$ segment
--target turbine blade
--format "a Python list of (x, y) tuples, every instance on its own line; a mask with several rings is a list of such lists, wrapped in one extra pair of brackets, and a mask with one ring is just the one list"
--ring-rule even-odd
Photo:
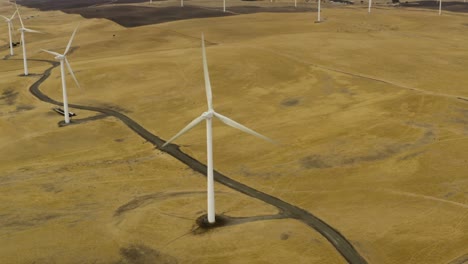
[(28, 29), (23, 27), (23, 30), (27, 32), (34, 33), (43, 33), (41, 32), (36, 30)]
[(8, 22), (10, 19), (2, 15), (0, 15), (2, 17)]
[(208, 106), (209, 110), (211, 110), (213, 109), (212, 104), (212, 95), (211, 86), (208, 69), (206, 55), (205, 46), (204, 35), (202, 32), (202, 48), (203, 66), (204, 76), (206, 93)]
[(65, 56), (65, 62), (67, 66), (68, 70), (70, 73), (76, 84), (78, 88), (81, 88), (76, 78), (70, 65), (67, 58)]
[(17, 9), (10, 18), (10, 20), (12, 20), (18, 11)]
[(196, 118), (180, 131), (174, 136), (165, 143), (164, 143), (162, 147), (164, 147), (191, 129), (205, 119), (202, 115)]
[(226, 123), (225, 124), (238, 129), (244, 132), (255, 136), (263, 139), (272, 143), (275, 143), (275, 141), (252, 130), (244, 126), (229, 118), (218, 113), (214, 112), (214, 115), (224, 123)]
[(64, 54), (65, 56), (68, 52), (70, 48), (75, 35), (77, 31), (79, 25), (78, 25), (73, 32), (68, 44), (65, 50)]
[(15, 3), (16, 9), (16, 11), (18, 15), (21, 25), (22, 28), (24, 28), (24, 25), (18, 8)]
[(56, 56), (60, 56), (62, 55), (56, 52), (50, 51), (43, 49), (41, 49), (42, 51), (50, 54)]

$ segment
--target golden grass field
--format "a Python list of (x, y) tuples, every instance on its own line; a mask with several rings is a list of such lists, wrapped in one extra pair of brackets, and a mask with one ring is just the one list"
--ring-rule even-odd
[[(39, 49), (62, 52), (74, 28), (80, 23), (69, 60), (82, 87), (78, 89), (67, 77), (69, 103), (118, 109), (166, 141), (207, 108), (203, 79), (200, 35), (205, 33), (215, 110), (279, 142), (275, 146), (214, 121), (214, 150), (215, 168), (229, 177), (309, 211), (342, 233), (369, 263), (445, 263), (449, 264), (468, 263), (468, 14), (444, 12), (440, 17), (435, 11), (379, 7), (368, 16), (366, 6), (334, 7), (324, 5), (322, 12), (325, 23), (313, 23), (317, 15), (313, 12), (297, 13), (266, 13), (177, 21), (127, 29), (105, 19), (88, 19), (55, 11), (44, 12), (20, 6), (26, 27), (48, 33), (26, 35), (28, 58), (53, 60)], [(205, 178), (146, 142), (117, 119), (110, 117), (63, 127), (57, 125), (63, 118), (51, 110), (53, 106), (36, 99), (27, 89), (39, 76), (19, 77), (23, 72), (21, 50), (18, 46), (12, 59), (0, 61), (0, 256), (1, 263), (347, 263), (333, 246), (316, 231), (293, 219), (264, 220), (214, 229), (202, 234), (193, 233), (196, 218), (206, 211)], [(240, 217), (277, 214), (276, 208), (216, 183), (217, 213)], [(201, 125), (175, 141), (187, 153), (205, 164), (205, 126)], [(59, 67), (40, 87), (44, 93), (57, 100), (62, 101)], [(7, 28), (4, 22), (0, 27), (0, 57), (7, 56)], [(51, 65), (45, 62), (29, 61), (30, 73), (40, 74)], [(139, 206), (123, 213), (115, 213), (122, 206), (141, 199)], [(0, 15), (10, 15), (14, 9), (3, 0), (0, 5)], [(98, 114), (71, 108), (81, 119)]]

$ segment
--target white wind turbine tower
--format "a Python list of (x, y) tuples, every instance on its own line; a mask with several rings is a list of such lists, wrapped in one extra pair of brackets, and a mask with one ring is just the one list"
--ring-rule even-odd
[(223, 0), (223, 12), (226, 12), (226, 0)]
[(0, 16), (4, 18), (8, 26), (9, 42), (10, 51), (10, 55), (13, 56), (14, 54), (12, 40), (12, 30), (14, 30), (12, 22), (12, 20), (16, 14), (17, 12), (16, 10), (10, 18), (8, 18), (4, 16)]
[(442, 0), (439, 0), (439, 15), (441, 15), (441, 14)]
[(368, 13), (371, 13), (372, 0), (369, 0), (368, 7)]
[(46, 52), (50, 54), (54, 55), (56, 60), (60, 61), (61, 77), (62, 82), (63, 100), (64, 112), (65, 122), (67, 125), (70, 121), (68, 106), (68, 102), (67, 95), (65, 77), (65, 63), (67, 67), (69, 72), (74, 80), (77, 86), (80, 87), (78, 82), (68, 61), (66, 57), (66, 56), (69, 51), (76, 32), (78, 28), (78, 26), (74, 31), (63, 54), (59, 54), (59, 53), (42, 49), (42, 51)]
[(18, 16), (20, 20), (21, 26), (21, 27), (22, 28), (18, 29), (21, 33), (21, 42), (23, 53), (24, 71), (24, 75), (26, 76), (28, 75), (27, 60), (26, 50), (25, 43), (25, 39), (24, 34), (25, 32), (36, 33), (42, 33), (38, 31), (25, 28), (22, 20), (21, 17), (19, 10), (17, 9)]
[(321, 0), (318, 0), (318, 13), (317, 22), (321, 22), (321, 16), (320, 18), (321, 12)]
[(212, 133), (212, 120), (214, 116), (227, 125), (238, 129), (242, 131), (266, 140), (272, 142), (272, 140), (218, 113), (214, 111), (212, 104), (212, 95), (207, 63), (203, 33), (202, 35), (202, 48), (203, 64), (205, 85), (208, 107), (208, 111), (205, 112), (191, 122), (173, 137), (166, 142), (163, 146), (164, 147), (191, 129), (202, 121), (206, 120), (207, 144), (207, 188), (208, 222), (211, 224), (215, 223), (215, 211), (214, 188), (213, 165), (212, 140), (213, 142)]

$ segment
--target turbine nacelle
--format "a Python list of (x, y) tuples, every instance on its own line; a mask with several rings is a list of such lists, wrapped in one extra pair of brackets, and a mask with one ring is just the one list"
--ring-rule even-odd
[(212, 110), (210, 110), (208, 111), (203, 113), (201, 116), (202, 117), (205, 119), (212, 119), (215, 114), (216, 113)]
[(18, 31), (20, 31), (22, 33), (26, 32), (31, 33), (43, 33), (39, 31), (26, 28), (19, 28)]
[(42, 51), (50, 54), (53, 55), (56, 60), (61, 61), (66, 60), (66, 56), (65, 54), (61, 54), (56, 52), (43, 49), (41, 49)]

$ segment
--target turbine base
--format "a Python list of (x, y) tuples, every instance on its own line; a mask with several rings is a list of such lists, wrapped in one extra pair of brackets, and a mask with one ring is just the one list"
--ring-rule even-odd
[(70, 122), (69, 123), (65, 123), (65, 122), (66, 121), (62, 120), (57, 123), (58, 125), (58, 127), (63, 127), (76, 124), (77, 123), (73, 122), (70, 118)]
[(228, 218), (225, 217), (221, 215), (215, 215), (215, 222), (213, 223), (209, 223), (207, 214), (203, 214), (205, 215), (202, 215), (196, 219), (196, 224), (202, 229), (210, 229), (225, 226), (228, 224)]
[(41, 74), (29, 73), (27, 74), (29, 75), (25, 75), (24, 73), (17, 75), (20, 77), (28, 77), (43, 76)]

